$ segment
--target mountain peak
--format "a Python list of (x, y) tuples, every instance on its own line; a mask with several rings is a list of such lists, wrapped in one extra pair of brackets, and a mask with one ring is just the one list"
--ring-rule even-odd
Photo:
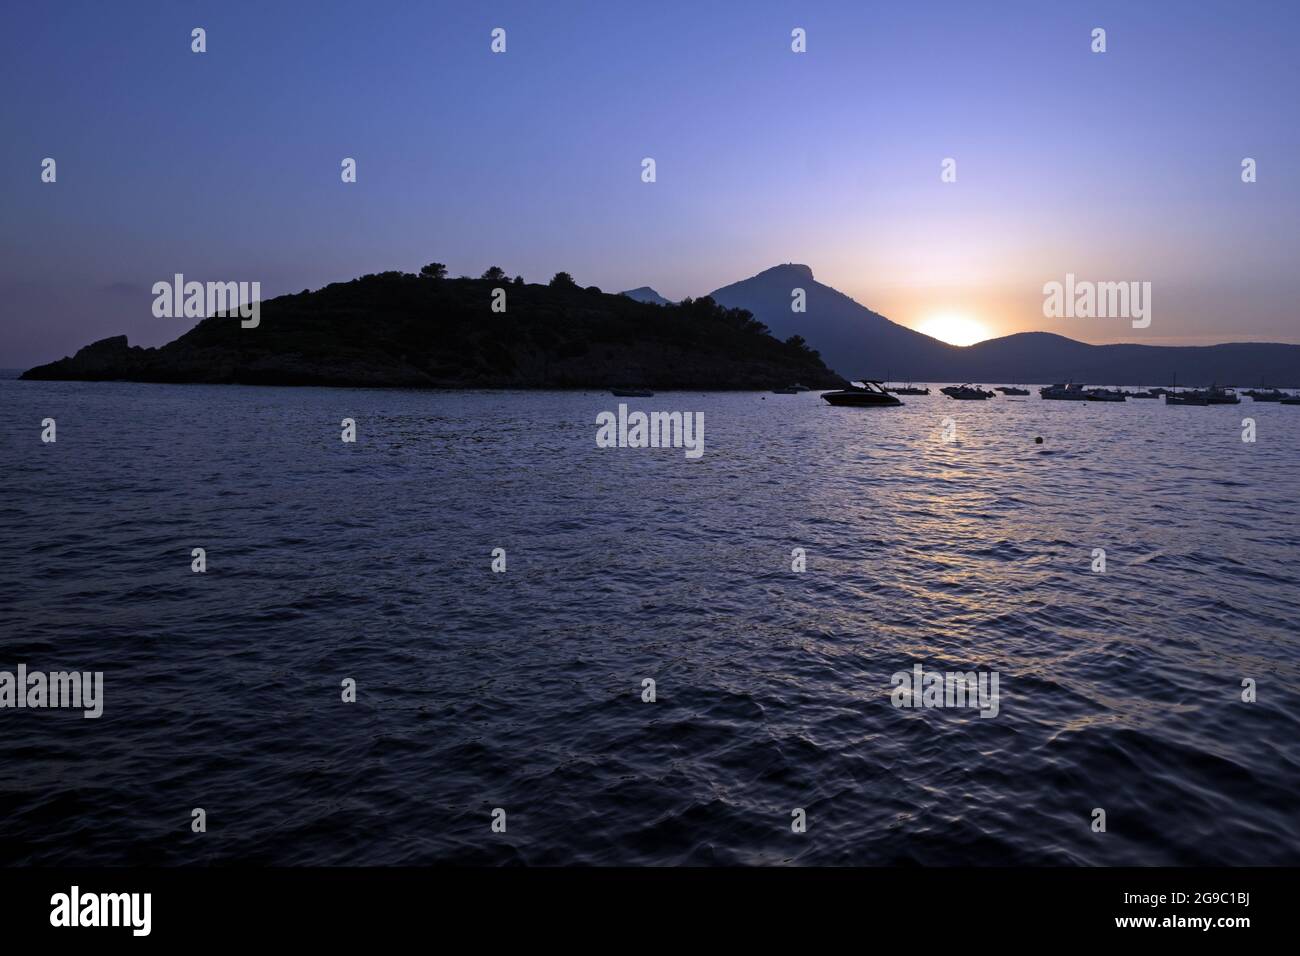
[(778, 277), (809, 281), (814, 281), (813, 272), (809, 265), (794, 263), (784, 263), (769, 268), (761, 272), (753, 278), (768, 277)]
[(661, 295), (651, 287), (647, 286), (643, 286), (636, 289), (624, 291), (618, 294), (638, 301), (659, 305), (672, 305), (671, 301)]

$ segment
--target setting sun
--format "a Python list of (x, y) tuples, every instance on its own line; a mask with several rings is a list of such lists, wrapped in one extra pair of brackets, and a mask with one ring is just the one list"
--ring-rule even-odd
[(982, 324), (966, 316), (955, 313), (943, 313), (924, 320), (917, 326), (917, 331), (950, 344), (960, 346), (967, 346), (989, 338), (990, 334)]

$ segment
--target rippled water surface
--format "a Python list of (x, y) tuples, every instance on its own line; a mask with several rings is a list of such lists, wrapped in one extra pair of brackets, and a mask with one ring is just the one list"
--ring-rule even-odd
[[(443, 393), (0, 381), (0, 670), (104, 670), (105, 713), (0, 709), (0, 861), (7, 863), (526, 864), (1300, 864), (1299, 406), (1182, 407), (920, 397), (895, 410), (833, 409), (815, 395), (661, 393), (632, 407), (705, 412), (705, 455), (694, 462), (678, 450), (597, 449), (595, 415), (621, 401), (603, 393)], [(1001, 709), (989, 720), (968, 709), (895, 709), (890, 676), (919, 662), (929, 669), (998, 671)], [(791, 832), (791, 808), (807, 809), (808, 833)], [(42, 445), (40, 421), (57, 419), (57, 443)], [(342, 418), (357, 420), (357, 444), (340, 442)], [(208, 833), (190, 832), (193, 807), (207, 810)], [(207, 573), (190, 571), (193, 547), (207, 549)], [(491, 552), (507, 549), (507, 573), (491, 573)], [(358, 703), (340, 701), (344, 678), (358, 682)], [(1258, 702), (1241, 702), (1243, 678), (1257, 681)], [(507, 833), (488, 828), (495, 807), (507, 811)], [(1255, 418), (1259, 440), (1242, 442), (1242, 418)], [(1090, 830), (1093, 808), (1106, 809), (1107, 833)], [(807, 572), (791, 572), (792, 549), (806, 549)], [(642, 703), (642, 679), (657, 681), (657, 702)], [(1092, 573), (1093, 548), (1106, 549), (1106, 573)], [(943, 417), (955, 419), (956, 442), (942, 441)]]

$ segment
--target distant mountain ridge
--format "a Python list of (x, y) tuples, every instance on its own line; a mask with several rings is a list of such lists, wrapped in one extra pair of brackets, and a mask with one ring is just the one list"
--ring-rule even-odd
[(664, 306), (673, 304), (671, 301), (661, 295), (655, 290), (647, 285), (631, 290), (624, 291), (619, 294), (640, 302)]
[[(1084, 382), (1133, 385), (1171, 383), (1176, 378), (1180, 384), (1300, 385), (1300, 344), (1237, 343), (1203, 346), (1090, 345), (1050, 332), (1025, 332), (988, 340), (966, 347), (953, 346), (893, 322), (831, 287), (816, 281), (809, 266), (790, 263), (779, 265), (710, 293), (720, 305), (748, 310), (780, 339), (800, 334), (833, 370), (850, 379), (870, 378), (921, 381)], [(792, 312), (792, 291), (804, 289), (806, 312)]]

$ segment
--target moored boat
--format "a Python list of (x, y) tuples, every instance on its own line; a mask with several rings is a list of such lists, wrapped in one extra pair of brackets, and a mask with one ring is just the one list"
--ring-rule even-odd
[(939, 390), (944, 394), (953, 399), (962, 400), (984, 400), (995, 397), (995, 393), (969, 384), (958, 386), (949, 386)]
[(834, 406), (855, 407), (880, 407), (903, 406), (902, 402), (894, 396), (888, 393), (878, 381), (864, 381), (860, 383), (852, 383), (852, 388), (824, 393), (820, 396), (828, 403)]
[(1085, 396), (1085, 400), (1093, 402), (1124, 402), (1127, 394), (1122, 391), (1102, 388), (1086, 389)]
[(1039, 392), (1042, 399), (1049, 400), (1085, 400), (1085, 390), (1083, 385), (1074, 383), (1068, 384), (1056, 384), (1040, 388)]
[(912, 386), (910, 383), (906, 386), (886, 389), (891, 393), (903, 395), (917, 396), (930, 394), (930, 390), (928, 386), (923, 388)]
[(1279, 402), (1288, 397), (1285, 393), (1275, 388), (1250, 389), (1242, 393), (1252, 398), (1256, 402)]
[(1000, 392), (1007, 396), (1028, 396), (1030, 393), (1028, 389), (1024, 389), (1017, 387), (1004, 386), (1000, 387), (996, 387), (996, 391)]

